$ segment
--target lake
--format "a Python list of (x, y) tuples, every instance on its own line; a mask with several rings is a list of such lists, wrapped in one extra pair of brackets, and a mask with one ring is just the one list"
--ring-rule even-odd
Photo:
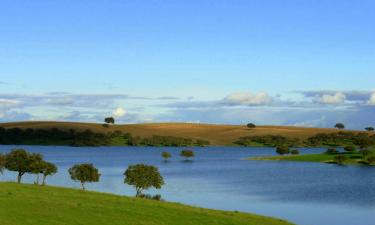
[[(235, 210), (255, 213), (282, 218), (301, 225), (373, 225), (375, 220), (375, 168), (360, 166), (344, 166), (316, 163), (261, 161), (247, 161), (242, 158), (254, 156), (274, 155), (274, 148), (217, 147), (193, 148), (196, 154), (193, 162), (183, 162), (178, 152), (183, 148), (129, 147), (82, 147), (20, 146), (28, 151), (42, 153), (46, 159), (56, 164), (59, 168), (58, 174), (47, 178), (47, 184), (54, 185), (79, 188), (81, 184), (71, 181), (67, 171), (73, 164), (87, 162), (94, 163), (99, 169), (102, 175), (99, 183), (87, 184), (87, 189), (124, 195), (135, 195), (135, 189), (123, 183), (123, 173), (129, 164), (144, 163), (158, 166), (166, 184), (161, 190), (151, 190), (147, 193), (161, 194), (163, 199), (201, 207), (229, 210)], [(16, 173), (6, 172), (0, 176), (1, 181), (15, 181)], [(169, 151), (173, 155), (169, 163), (164, 163), (160, 155), (162, 151)], [(326, 149), (312, 149), (304, 148), (300, 150), (302, 154), (322, 152)], [(32, 183), (35, 179), (34, 175), (25, 175), (22, 181)], [(17, 146), (0, 146), (0, 152), (6, 152)]]

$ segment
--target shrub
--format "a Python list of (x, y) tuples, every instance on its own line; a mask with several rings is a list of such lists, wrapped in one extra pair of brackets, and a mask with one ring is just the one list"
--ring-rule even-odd
[(372, 156), (367, 159), (369, 165), (374, 165), (375, 163), (375, 156)]
[(328, 148), (325, 153), (328, 154), (336, 154), (340, 152), (336, 149), (334, 148)]
[(334, 157), (334, 162), (340, 165), (341, 165), (348, 160), (348, 159), (349, 158), (344, 155), (340, 154)]
[(338, 129), (344, 129), (345, 127), (346, 126), (342, 123), (337, 123), (337, 125), (336, 123), (334, 127)]
[(292, 151), (291, 149), (291, 154), (294, 155), (299, 155), (299, 153), (300, 153), (298, 149), (293, 149)]
[(289, 147), (285, 146), (279, 146), (276, 148), (276, 152), (281, 155), (288, 154), (289, 154), (289, 151), (290, 153)]
[(162, 152), (162, 154), (161, 154), (165, 161), (169, 161), (168, 160), (171, 156), (172, 155), (168, 152), (164, 152), (166, 151)]
[(355, 152), (356, 151), (356, 147), (351, 145), (352, 146), (348, 146), (344, 147), (344, 150), (348, 152)]
[(180, 156), (185, 157), (185, 160), (188, 161), (190, 157), (191, 158), (194, 157), (194, 152), (191, 150), (183, 150), (180, 152)]

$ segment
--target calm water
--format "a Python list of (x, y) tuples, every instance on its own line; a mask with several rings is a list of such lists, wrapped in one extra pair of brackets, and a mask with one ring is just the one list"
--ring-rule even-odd
[[(194, 148), (196, 155), (194, 161), (190, 163), (182, 162), (178, 155), (180, 148), (110, 147), (90, 148), (55, 147), (22, 146), (27, 150), (44, 154), (46, 159), (58, 165), (59, 173), (47, 179), (47, 184), (80, 188), (79, 184), (70, 180), (67, 171), (70, 166), (76, 163), (90, 162), (95, 164), (99, 169), (102, 175), (100, 183), (87, 185), (87, 189), (126, 195), (134, 195), (134, 188), (123, 184), (123, 172), (128, 165), (136, 163), (145, 163), (158, 166), (165, 179), (166, 184), (162, 190), (151, 190), (150, 193), (160, 193), (164, 199), (202, 207), (250, 212), (287, 219), (297, 224), (306, 225), (375, 225), (375, 168), (370, 168), (358, 166), (341, 166), (325, 164), (309, 163), (246, 161), (240, 159), (251, 156), (270, 155), (274, 154), (274, 150), (270, 148), (212, 147), (206, 148)], [(167, 149), (174, 155), (169, 163), (164, 163), (159, 154)], [(15, 174), (7, 171), (4, 175), (0, 176), (0, 180), (11, 181), (15, 180)], [(302, 149), (302, 153), (322, 152), (324, 149)], [(35, 177), (31, 175), (25, 175), (24, 181), (32, 183)], [(0, 152), (6, 152), (15, 146), (0, 146)]]

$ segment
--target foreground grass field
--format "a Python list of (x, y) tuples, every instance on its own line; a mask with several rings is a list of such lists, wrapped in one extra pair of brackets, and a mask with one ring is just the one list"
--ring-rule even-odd
[(281, 220), (256, 215), (234, 212), (229, 212), (205, 209), (186, 206), (179, 204), (132, 198), (94, 192), (87, 192), (71, 189), (54, 187), (29, 185), (10, 183), (0, 183), (0, 224), (3, 225), (112, 225), (246, 225), (284, 225), (291, 224)]
[(284, 126), (260, 126), (250, 129), (245, 126), (235, 125), (196, 124), (186, 123), (165, 123), (143, 124), (112, 125), (107, 128), (103, 128), (102, 124), (88, 123), (58, 122), (17, 122), (13, 123), (4, 123), (0, 124), (0, 127), (9, 128), (14, 128), (16, 127), (24, 129), (30, 128), (37, 129), (45, 129), (56, 128), (64, 130), (74, 129), (83, 131), (84, 130), (89, 129), (95, 132), (104, 132), (120, 130), (120, 131), (130, 133), (134, 136), (147, 137), (154, 135), (179, 137), (195, 139), (203, 139), (209, 141), (211, 145), (230, 146), (241, 137), (250, 136), (279, 135), (291, 138), (298, 138), (303, 140), (319, 133), (329, 133), (338, 132), (338, 129), (318, 128), (292, 127)]

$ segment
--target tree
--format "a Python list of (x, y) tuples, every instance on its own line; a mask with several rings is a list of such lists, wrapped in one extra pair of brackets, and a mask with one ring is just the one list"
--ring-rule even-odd
[(340, 165), (345, 164), (343, 163), (349, 159), (344, 155), (340, 154), (336, 156), (335, 156), (333, 160), (335, 160), (333, 161)]
[(104, 121), (106, 122), (104, 123), (111, 124), (109, 123), (114, 124), (115, 122), (115, 121), (113, 117), (106, 117)]
[(285, 146), (280, 146), (276, 147), (276, 152), (281, 155), (288, 154), (289, 152), (289, 147)]
[(21, 183), (22, 176), (26, 173), (31, 172), (31, 165), (32, 161), (31, 156), (26, 150), (22, 149), (15, 149), (6, 155), (6, 159), (5, 168), (10, 171), (13, 171), (18, 172), (17, 179), (17, 183)]
[(4, 155), (0, 153), (0, 173), (3, 173), (3, 171), (5, 167), (6, 159), (5, 155)]
[(180, 156), (185, 157), (185, 161), (189, 161), (189, 157), (190, 158), (194, 157), (194, 152), (191, 150), (183, 150), (180, 152)]
[(369, 165), (374, 165), (375, 163), (375, 156), (372, 156), (367, 159)]
[(168, 161), (168, 160), (171, 156), (172, 155), (168, 152), (164, 152), (166, 151), (162, 152), (162, 156), (164, 159), (164, 161)]
[(85, 164), (77, 164), (70, 168), (68, 171), (70, 175), (72, 180), (76, 181), (80, 181), (81, 185), (83, 190), (85, 190), (85, 183), (90, 182), (98, 182), (100, 177), (100, 175), (97, 168), (95, 168), (93, 164), (87, 163), (83, 163)]
[(364, 159), (373, 152), (370, 152), (372, 151), (365, 149), (360, 150), (359, 152), (362, 156), (363, 160)]
[(247, 126), (249, 128), (256, 128), (256, 125), (252, 123), (248, 123)]
[(338, 129), (344, 129), (345, 127), (346, 126), (342, 123), (336, 123), (334, 127)]
[(366, 127), (365, 130), (367, 131), (371, 131), (369, 132), (374, 131), (374, 128), (372, 127)]
[(344, 150), (348, 152), (355, 152), (356, 151), (356, 147), (351, 145), (349, 146), (344, 147)]
[(41, 173), (43, 174), (43, 178), (42, 185), (45, 185), (46, 183), (46, 177), (54, 174), (57, 173), (58, 169), (57, 169), (56, 165), (55, 165), (52, 163), (48, 162), (44, 162), (43, 165), (43, 169), (42, 167)]
[(159, 189), (164, 185), (164, 181), (157, 167), (143, 164), (138, 164), (134, 165), (130, 165), (124, 173), (125, 178), (124, 179), (124, 183), (135, 187), (136, 191), (136, 197), (140, 197), (142, 195), (142, 191), (152, 187)]
[(30, 162), (31, 160), (30, 167), (30, 173), (36, 174), (36, 179), (35, 184), (39, 184), (39, 174), (41, 173), (45, 162), (43, 160), (43, 156), (41, 154), (35, 153), (31, 155), (30, 156)]

